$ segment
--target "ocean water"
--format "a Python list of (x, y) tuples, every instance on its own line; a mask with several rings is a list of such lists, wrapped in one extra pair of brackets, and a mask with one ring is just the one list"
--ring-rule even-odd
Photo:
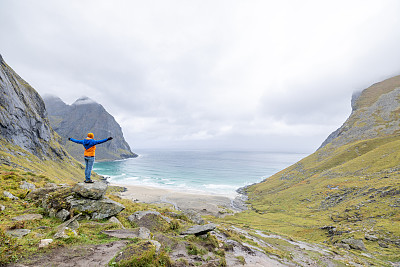
[(170, 151), (145, 150), (138, 151), (139, 157), (131, 159), (109, 162), (103, 162), (95, 163), (94, 167), (94, 171), (103, 176), (108, 176), (108, 181), (115, 184), (126, 185), (134, 185), (149, 186), (195, 193), (203, 193), (221, 195), (232, 197), (236, 195), (236, 190), (240, 187), (254, 183), (259, 182), (305, 157), (307, 154), (289, 153), (280, 153), (245, 151)]

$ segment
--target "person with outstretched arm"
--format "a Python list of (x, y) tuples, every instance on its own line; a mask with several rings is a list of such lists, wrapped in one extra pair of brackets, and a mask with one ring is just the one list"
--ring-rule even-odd
[(71, 138), (67, 139), (78, 144), (82, 144), (83, 145), (85, 150), (84, 153), (84, 158), (86, 166), (85, 171), (85, 183), (93, 183), (93, 182), (90, 177), (91, 177), (91, 173), (95, 159), (95, 155), (96, 145), (99, 144), (104, 143), (108, 141), (114, 139), (111, 137), (100, 140), (94, 140), (94, 134), (92, 133), (88, 133), (87, 138), (83, 140), (78, 140)]

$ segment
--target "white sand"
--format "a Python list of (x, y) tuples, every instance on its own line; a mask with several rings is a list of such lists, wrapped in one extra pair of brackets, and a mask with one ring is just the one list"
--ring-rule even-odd
[(127, 191), (119, 194), (123, 198), (130, 199), (137, 202), (157, 204), (166, 203), (173, 205), (176, 209), (185, 210), (194, 210), (202, 214), (216, 215), (225, 208), (231, 209), (231, 198), (224, 196), (205, 194), (187, 193), (179, 191), (146, 186), (119, 185), (115, 184), (112, 185), (126, 187)]

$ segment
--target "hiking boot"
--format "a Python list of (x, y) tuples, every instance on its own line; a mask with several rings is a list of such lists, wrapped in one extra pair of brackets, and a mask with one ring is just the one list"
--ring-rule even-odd
[(88, 183), (94, 183), (93, 180), (89, 179), (91, 180), (86, 180), (83, 182)]

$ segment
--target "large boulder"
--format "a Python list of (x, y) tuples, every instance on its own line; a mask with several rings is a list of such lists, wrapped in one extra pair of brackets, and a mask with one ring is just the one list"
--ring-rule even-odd
[(216, 225), (211, 223), (212, 224), (200, 225), (196, 225), (192, 227), (181, 233), (183, 235), (195, 235), (197, 236), (206, 234), (211, 231), (213, 231), (216, 227)]
[(125, 229), (109, 230), (103, 231), (101, 232), (111, 237), (121, 238), (122, 239), (129, 238), (133, 238), (150, 239), (150, 230), (144, 227), (138, 227), (140, 228), (130, 229)]
[(362, 240), (361, 239), (357, 239), (349, 238), (348, 239), (344, 239), (340, 242), (346, 244), (350, 247), (350, 248), (358, 250), (366, 251), (366, 248)]
[(36, 188), (37, 187), (33, 184), (29, 183), (25, 181), (24, 180), (20, 186), (21, 189), (31, 190)]
[(100, 182), (96, 182), (92, 183), (78, 183), (74, 186), (73, 191), (83, 197), (86, 198), (97, 200), (103, 198), (106, 192), (108, 186), (106, 183)]
[(116, 226), (117, 224), (119, 228), (124, 229), (125, 229), (125, 228), (121, 222), (115, 217), (114, 216), (110, 218), (109, 221), (109, 222), (115, 224)]
[(40, 214), (25, 214), (20, 216), (14, 217), (11, 219), (14, 221), (24, 221), (35, 220), (39, 220), (43, 218), (44, 217)]
[(127, 218), (130, 223), (135, 226), (148, 228), (151, 231), (162, 231), (168, 229), (170, 226), (171, 219), (167, 217), (162, 215), (158, 212), (154, 211), (138, 211), (131, 215)]
[[(92, 219), (102, 219), (111, 217), (116, 215), (125, 208), (123, 205), (108, 198), (102, 198), (97, 200), (83, 197), (81, 195), (91, 196), (96, 198), (103, 195), (107, 186), (102, 183), (97, 183), (98, 186), (91, 187), (87, 190), (78, 190), (79, 187), (59, 187), (52, 192), (51, 191), (42, 197), (42, 206), (50, 217), (57, 217), (64, 221), (70, 217), (70, 211), (73, 210), (83, 213)], [(82, 193), (78, 195), (77, 190)], [(48, 191), (46, 190), (42, 190), (43, 193)]]
[(6, 233), (11, 236), (14, 237), (20, 238), (30, 233), (32, 231), (28, 229), (13, 229), (11, 230), (7, 230)]
[(54, 239), (42, 239), (39, 244), (39, 248), (44, 248), (49, 246), (51, 242), (52, 244), (53, 240)]
[(13, 200), (15, 199), (16, 200), (20, 199), (19, 198), (15, 196), (11, 193), (7, 191), (4, 191), (3, 194), (4, 196)]
[(99, 200), (96, 200), (84, 198), (75, 198), (74, 196), (70, 196), (65, 199), (70, 206), (70, 208), (76, 210), (85, 214), (89, 215), (91, 219), (102, 219), (109, 218), (118, 214), (126, 208), (121, 204), (108, 198), (104, 198)]
[(204, 224), (205, 222), (199, 214), (192, 210), (183, 210), (183, 214), (194, 223), (197, 224)]
[(74, 237), (78, 235), (76, 231), (79, 227), (80, 226), (77, 220), (82, 214), (78, 214), (62, 224), (58, 226), (56, 230), (56, 234), (54, 236), (55, 239), (66, 238)]
[(55, 185), (51, 184), (48, 184), (47, 186), (40, 188), (32, 189), (34, 190), (30, 191), (26, 197), (26, 199), (37, 200), (42, 200), (46, 195), (54, 192), (63, 188), (67, 187), (68, 186), (59, 187)]

